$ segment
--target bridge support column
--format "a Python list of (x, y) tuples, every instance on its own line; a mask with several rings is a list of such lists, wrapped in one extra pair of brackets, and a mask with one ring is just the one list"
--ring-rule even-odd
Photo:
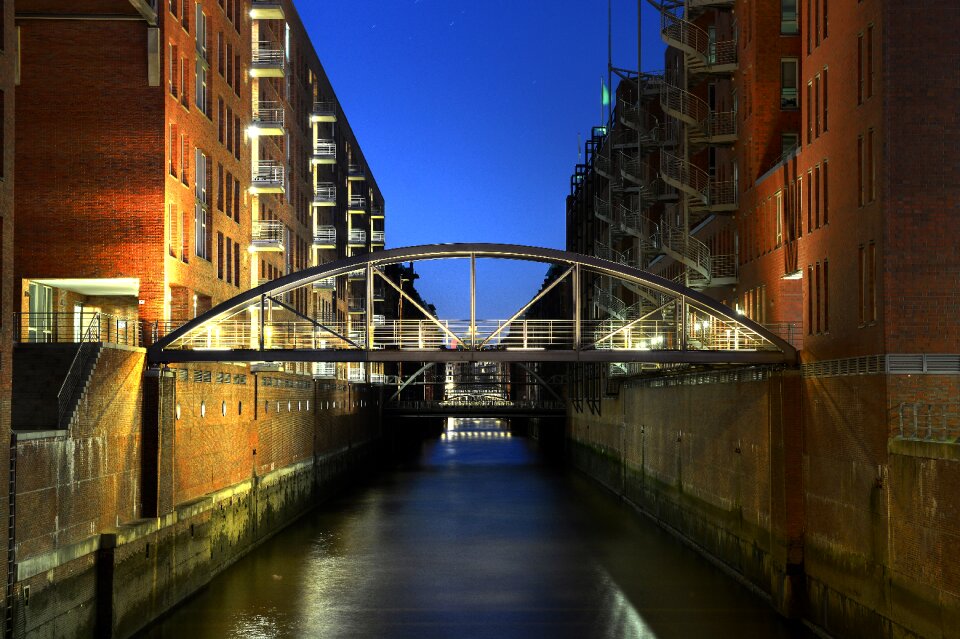
[(175, 373), (168, 368), (150, 367), (144, 375), (142, 404), (140, 514), (144, 518), (156, 517), (171, 511), (173, 507), (173, 446), (176, 415)]

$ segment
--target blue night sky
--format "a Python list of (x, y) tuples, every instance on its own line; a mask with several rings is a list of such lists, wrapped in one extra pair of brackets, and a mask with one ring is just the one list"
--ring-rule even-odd
[[(564, 201), (577, 157), (577, 134), (587, 137), (591, 126), (600, 124), (600, 77), (606, 77), (607, 43), (607, 3), (603, 0), (341, 0), (298, 1), (298, 9), (386, 201), (388, 247), (455, 242), (501, 242), (564, 248)], [(506, 318), (537, 291), (545, 272), (545, 266), (506, 264), (486, 260), (478, 263), (478, 317)], [(446, 318), (468, 316), (467, 269), (420, 263), (418, 289)], [(636, 68), (637, 0), (613, 0), (613, 64), (619, 67)], [(645, 70), (660, 69), (664, 60), (657, 13), (643, 0)]]

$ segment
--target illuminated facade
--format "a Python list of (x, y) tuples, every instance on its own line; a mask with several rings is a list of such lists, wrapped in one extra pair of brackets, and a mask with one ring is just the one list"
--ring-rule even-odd
[[(733, 415), (723, 413), (748, 388), (760, 406), (782, 406), (783, 437), (750, 434), (751, 454), (781, 477), (753, 469), (746, 480), (750, 486), (779, 485), (764, 498), (784, 500), (761, 517), (774, 521), (770, 557), (796, 578), (791, 589), (750, 577), (792, 614), (802, 614), (839, 636), (940, 635), (957, 613), (958, 575), (939, 554), (958, 526), (957, 510), (945, 505), (944, 487), (958, 481), (956, 445), (960, 438), (960, 331), (956, 322), (960, 185), (953, 178), (960, 156), (956, 70), (960, 51), (953, 33), (960, 18), (953, 3), (935, 2), (919, 6), (895, 1), (689, 0), (659, 3), (666, 73), (623, 72), (610, 120), (593, 129), (584, 162), (576, 167), (567, 204), (568, 248), (641, 268), (705, 292), (791, 341), (800, 351), (799, 371), (780, 371), (779, 391), (726, 378), (716, 370), (673, 376), (616, 364), (576, 387), (592, 412), (626, 387), (629, 401), (675, 405), (675, 395), (683, 392), (686, 402), (648, 422), (643, 459), (673, 459), (674, 439), (652, 449), (649, 434), (668, 422), (686, 441), (718, 443), (685, 450), (682, 482), (667, 467), (644, 471), (686, 497), (695, 493), (723, 512), (733, 502), (743, 518), (743, 502), (723, 486), (721, 468), (738, 460), (750, 429), (735, 420), (755, 404), (741, 403)], [(657, 317), (665, 310), (640, 292), (599, 279), (586, 291), (592, 316), (626, 319)], [(589, 430), (584, 416), (573, 435), (594, 445), (610, 431)], [(701, 411), (702, 418), (685, 421), (683, 410)], [(735, 433), (736, 448), (718, 442)]]
[[(24, 184), (19, 202), (25, 213), (16, 232), (16, 279), (23, 302), (22, 338), (37, 341), (59, 341), (87, 330), (91, 316), (130, 331), (135, 324), (145, 342), (246, 289), (307, 267), (384, 247), (384, 201), (291, 0), (165, 0), (158, 3), (117, 1), (105, 3), (73, 3), (69, 12), (49, 11), (46, 3), (25, 1), (17, 5), (22, 52), (21, 69), (17, 172)], [(363, 323), (349, 302), (363, 294), (363, 282), (340, 282), (337, 288), (298, 292), (270, 310), (274, 314), (303, 315), (323, 322)], [(367, 374), (341, 366), (335, 376), (361, 382)], [(117, 57), (103, 56), (101, 42), (112, 41)], [(63, 74), (61, 60), (70, 60), (70, 73)]]

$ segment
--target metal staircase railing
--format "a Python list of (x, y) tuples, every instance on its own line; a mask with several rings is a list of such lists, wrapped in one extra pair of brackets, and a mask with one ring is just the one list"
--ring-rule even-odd
[(708, 202), (708, 196), (710, 185), (710, 179), (708, 174), (688, 161), (667, 152), (661, 150), (660, 168), (661, 176), (666, 183), (684, 193), (691, 198), (697, 200), (705, 206)]

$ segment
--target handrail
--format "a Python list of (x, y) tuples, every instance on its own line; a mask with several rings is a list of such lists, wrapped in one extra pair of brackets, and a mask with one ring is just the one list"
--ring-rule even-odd
[(69, 426), (67, 422), (70, 405), (76, 389), (81, 382), (81, 374), (90, 358), (93, 350), (92, 344), (93, 326), (97, 325), (97, 334), (100, 334), (100, 314), (96, 313), (94, 320), (90, 322), (80, 341), (77, 351), (72, 360), (65, 378), (57, 394), (58, 408), (58, 428), (65, 429)]
[(314, 194), (314, 202), (336, 202), (337, 196), (337, 187), (332, 183), (321, 183), (316, 186)]
[(273, 42), (267, 41), (259, 41), (252, 51), (252, 64), (255, 66), (270, 66), (283, 65), (285, 54), (283, 49), (277, 47)]
[(313, 150), (313, 155), (317, 157), (328, 158), (336, 158), (337, 152), (336, 142), (334, 140), (326, 139), (319, 139), (314, 141)]
[(257, 122), (262, 122), (277, 123), (282, 126), (285, 121), (285, 111), (281, 103), (274, 101), (259, 101), (256, 105), (253, 111), (253, 120)]
[(285, 226), (283, 222), (272, 220), (254, 220), (252, 226), (252, 232), (251, 241), (254, 243), (268, 243), (283, 242)]

